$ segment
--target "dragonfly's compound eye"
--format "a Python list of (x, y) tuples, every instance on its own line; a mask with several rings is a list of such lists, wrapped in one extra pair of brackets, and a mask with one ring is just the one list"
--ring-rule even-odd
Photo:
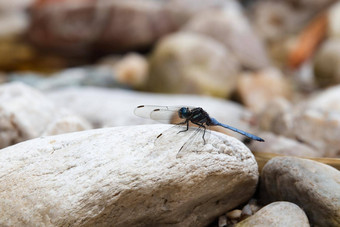
[(179, 113), (179, 117), (181, 118), (185, 118), (183, 119), (187, 118), (190, 112), (188, 108), (187, 107), (183, 107), (178, 111)]

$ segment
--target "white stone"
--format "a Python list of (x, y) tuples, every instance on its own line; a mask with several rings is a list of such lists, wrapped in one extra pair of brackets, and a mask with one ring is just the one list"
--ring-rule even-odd
[[(53, 130), (52, 131), (61, 133), (66, 132), (70, 132), (72, 127), (62, 127), (58, 129), (55, 128), (58, 124), (56, 125), (55, 121), (62, 115), (63, 110), (57, 106), (38, 91), (23, 84), (17, 83), (8, 83), (0, 86), (0, 148), (2, 148), (28, 139), (35, 138), (44, 134), (46, 130), (54, 128)], [(74, 122), (78, 121), (76, 129), (84, 130), (89, 128), (89, 124), (83, 119), (78, 119), (76, 115), (69, 113), (71, 117), (73, 115)]]
[(143, 226), (166, 226), (170, 223), (174, 226), (205, 226), (227, 211), (249, 200), (255, 191), (258, 178), (258, 166), (252, 153), (238, 140), (219, 133), (212, 133), (207, 144), (195, 143), (179, 158), (175, 158), (182, 141), (174, 141), (174, 137), (168, 137), (168, 145), (160, 148), (154, 147), (154, 139), (161, 132), (167, 129), (170, 125), (144, 125), (99, 129), (34, 139), (0, 150), (0, 159), (2, 164), (0, 168), (0, 226)]
[(56, 135), (71, 132), (86, 130), (91, 129), (92, 127), (86, 120), (81, 117), (74, 114), (64, 109), (62, 109), (58, 115), (57, 115), (53, 121), (51, 121), (45, 130), (42, 134), (43, 136)]

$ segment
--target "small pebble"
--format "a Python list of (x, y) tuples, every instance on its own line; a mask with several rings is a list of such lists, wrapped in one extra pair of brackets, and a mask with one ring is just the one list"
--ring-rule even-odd
[(223, 215), (219, 217), (218, 224), (219, 227), (226, 227), (227, 225), (227, 219), (225, 215)]
[(241, 217), (242, 211), (238, 209), (234, 209), (236, 210), (233, 210), (229, 212), (226, 214), (229, 219), (239, 219)]

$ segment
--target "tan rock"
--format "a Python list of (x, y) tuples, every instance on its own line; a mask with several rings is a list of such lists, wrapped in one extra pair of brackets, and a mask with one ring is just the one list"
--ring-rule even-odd
[(228, 97), (235, 88), (236, 84), (236, 78), (240, 65), (222, 44), (209, 37), (193, 33), (185, 33), (181, 32), (168, 36), (160, 41), (152, 54), (150, 61), (150, 76), (147, 87), (151, 91), (170, 93), (190, 93), (210, 95), (220, 97)]
[(329, 24), (328, 25), (328, 33), (330, 37), (336, 38), (340, 38), (340, 2), (333, 4), (329, 11), (327, 15)]
[(246, 17), (242, 12), (242, 8), (237, 1), (228, 1), (223, 8), (212, 10), (207, 10), (199, 14), (197, 14), (192, 18), (189, 21), (182, 30), (191, 32), (195, 32), (206, 35), (213, 38), (223, 44), (226, 48), (230, 50), (235, 57), (240, 62), (243, 67), (253, 69), (260, 69), (269, 66), (269, 60), (263, 45), (252, 29)]
[(263, 201), (267, 202), (276, 201), (283, 201), (281, 200), (292, 202), (304, 209), (312, 225), (325, 226), (340, 226), (340, 172), (333, 167), (314, 161), (292, 157), (277, 157), (270, 160), (264, 167), (261, 174), (261, 180), (260, 193)]
[(269, 68), (256, 73), (246, 73), (242, 74), (238, 81), (237, 90), (242, 102), (248, 107), (253, 110), (257, 112), (262, 111), (268, 104), (272, 100), (276, 98), (282, 98), (289, 99), (291, 95), (291, 90), (287, 80), (283, 76), (283, 74), (277, 69), (273, 68)]
[(340, 39), (329, 39), (324, 42), (318, 50), (315, 56), (314, 61), (314, 70), (315, 80), (318, 86), (322, 87), (331, 86), (340, 83), (340, 66), (338, 63), (340, 60)]
[(266, 227), (270, 226), (281, 227), (285, 227), (289, 226), (294, 227), (308, 227), (310, 226), (306, 215), (303, 210), (296, 205), (292, 203), (286, 202), (275, 202), (266, 206), (261, 209), (254, 215), (235, 225), (235, 227)]
[(257, 143), (252, 141), (248, 146), (252, 151), (262, 152), (269, 153), (273, 153), (277, 154), (293, 156), (312, 157), (321, 157), (323, 153), (316, 150), (311, 147), (308, 146), (293, 139), (282, 136), (276, 135), (272, 133), (267, 132), (265, 133), (259, 133), (258, 136), (259, 136), (265, 140), (265, 143)]

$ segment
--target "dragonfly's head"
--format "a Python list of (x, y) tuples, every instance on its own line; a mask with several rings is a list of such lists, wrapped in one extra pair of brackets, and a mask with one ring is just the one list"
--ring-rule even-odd
[(190, 116), (191, 112), (188, 107), (183, 107), (179, 109), (178, 112), (180, 118), (185, 119), (186, 119)]

